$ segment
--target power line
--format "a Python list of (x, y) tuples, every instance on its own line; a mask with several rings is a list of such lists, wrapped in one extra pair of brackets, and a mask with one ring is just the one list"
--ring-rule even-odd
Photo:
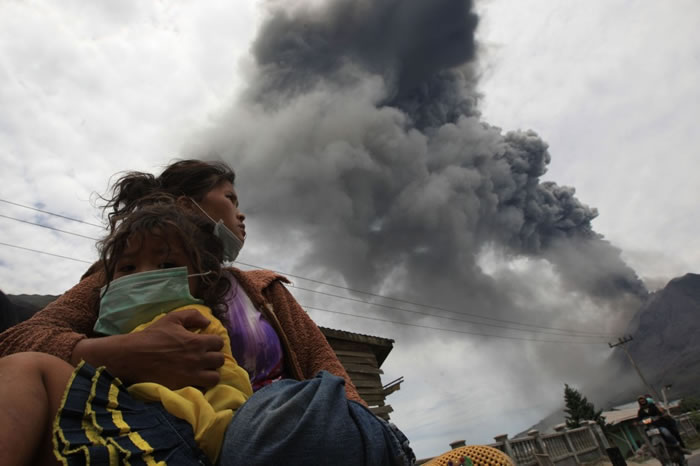
[[(614, 336), (611, 334), (597, 334), (585, 332), (578, 332), (563, 328), (542, 326), (504, 319), (496, 318), (452, 310), (437, 306), (428, 305), (416, 302), (355, 289), (330, 283), (308, 278), (283, 271), (267, 268), (239, 261), (235, 261), (235, 263), (253, 268), (270, 270), (285, 276), (306, 280), (311, 282), (358, 293), (413, 305), (429, 309), (433, 309), (459, 315), (464, 315), (497, 322), (530, 327), (546, 330), (555, 330), (572, 333), (577, 333), (583, 336), (592, 336), (606, 337)], [(327, 294), (332, 296), (350, 300), (355, 300), (357, 299), (335, 295), (313, 290), (306, 289), (292, 285), (296, 288), (321, 294)], [(360, 300), (356, 300), (363, 303), (386, 307), (389, 307)], [(390, 307), (392, 309), (406, 310), (402, 308)]]
[[(522, 329), (482, 322), (475, 322), (468, 319), (454, 318), (392, 306), (367, 301), (340, 295), (305, 288), (292, 285), (293, 287), (305, 291), (389, 309), (450, 320), (470, 323), (476, 325), (481, 325), (518, 331), (577, 337), (609, 338), (611, 334), (598, 334), (590, 332), (582, 332), (556, 327), (550, 327), (497, 318), (471, 313), (452, 310), (437, 306), (430, 305), (351, 288), (280, 271), (269, 269), (274, 272), (287, 276), (304, 280), (323, 285), (341, 289), (352, 292), (367, 295), (420, 307), (442, 311), (461, 316), (466, 316), (494, 322), (532, 328), (537, 330)], [(0, 199), (3, 202), (82, 223), (94, 226), (101, 226), (51, 212), (16, 203), (8, 200)], [(97, 238), (87, 236), (7, 216), (0, 214), (3, 217), (25, 223), (97, 241)], [(265, 269), (263, 267), (238, 261), (234, 263), (258, 269)]]
[[(490, 334), (451, 329), (442, 328), (389, 320), (376, 317), (365, 316), (339, 311), (331, 310), (314, 306), (302, 305), (301, 306), (308, 309), (365, 319), (401, 325), (447, 332), (479, 336), (514, 340), (521, 341), (527, 341), (551, 343), (580, 344), (600, 344), (597, 342), (573, 341), (551, 340), (545, 340)], [(1, 242), (0, 245), (41, 254), (52, 256), (83, 263), (92, 264), (92, 262), (84, 260), (24, 247)], [(510, 329), (514, 331), (519, 329)]]
[(97, 241), (99, 239), (68, 231), (45, 225), (13, 217), (0, 214), (0, 217), (36, 226), (63, 233), (75, 236)]
[(427, 326), (394, 321), (375, 317), (365, 316), (344, 312), (332, 310), (301, 304), (302, 307), (319, 311), (366, 319), (394, 324), (422, 328), (448, 332), (488, 337), (524, 341), (570, 344), (601, 344), (601, 342), (588, 342), (580, 341), (558, 340), (548, 340), (534, 339), (501, 335), (489, 334), (459, 330)]
[(13, 248), (29, 251), (36, 253), (53, 256), (56, 257), (84, 263), (88, 264), (92, 264), (93, 262), (88, 261), (74, 258), (44, 251), (37, 250), (20, 246), (10, 244), (2, 242), (0, 242), (0, 245), (2, 245)]
[(515, 328), (504, 325), (493, 324), (481, 322), (476, 322), (469, 319), (463, 319), (437, 315), (420, 311), (410, 310), (398, 307), (375, 303), (353, 298), (300, 287), (294, 285), (290, 286), (300, 290), (338, 298), (374, 306), (420, 315), (455, 321), (464, 322), (476, 325), (480, 325), (517, 331), (536, 333), (541, 333), (555, 335), (578, 337), (589, 337), (606, 338), (610, 335), (590, 334), (583, 332), (578, 333), (574, 332), (568, 333), (557, 333), (544, 330), (536, 330)]
[(0, 199), (0, 202), (2, 202), (16, 206), (40, 212), (45, 214), (54, 216), (66, 219), (72, 221), (84, 224), (101, 228), (104, 228), (104, 225), (95, 224), (78, 219), (48, 211), (25, 205), (3, 199)]

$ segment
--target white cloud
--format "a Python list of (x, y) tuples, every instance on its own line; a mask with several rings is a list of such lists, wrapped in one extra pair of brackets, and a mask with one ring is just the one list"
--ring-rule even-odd
[[(3, 2), (0, 6), (0, 109), (0, 160), (4, 168), (2, 198), (95, 222), (100, 213), (89, 202), (93, 193), (105, 193), (110, 176), (125, 169), (155, 171), (180, 154), (180, 147), (197, 127), (205, 123), (210, 113), (223, 109), (239, 84), (238, 68), (253, 33), (257, 15), (253, 2), (212, 2), (202, 9), (197, 2), (163, 3), (141, 2), (65, 2), (59, 5), (51, 2)], [(60, 293), (75, 283), (85, 266), (2, 246), (1, 252), (0, 287), (10, 293)], [(64, 235), (55, 235), (49, 242), (40, 229), (2, 218), (3, 242), (91, 260), (95, 250)], [(29, 218), (33, 213), (13, 207), (14, 217)], [(66, 230), (76, 231), (80, 225), (60, 222)], [(0, 212), (10, 216), (7, 205), (2, 204)]]

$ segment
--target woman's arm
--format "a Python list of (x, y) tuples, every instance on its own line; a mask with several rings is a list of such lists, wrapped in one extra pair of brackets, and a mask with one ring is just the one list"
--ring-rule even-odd
[(122, 335), (83, 339), (75, 346), (70, 362), (76, 364), (82, 359), (94, 366), (104, 366), (114, 375), (130, 383), (143, 382), (151, 382), (158, 383), (172, 389), (178, 389), (186, 386), (211, 387), (219, 383), (220, 377), (217, 369), (224, 364), (224, 355), (220, 352), (223, 346), (223, 339), (216, 335), (197, 334), (187, 329), (200, 329), (208, 326), (211, 321), (194, 309), (168, 314), (141, 332)]
[(160, 383), (173, 389), (189, 385), (207, 387), (215, 385), (220, 380), (216, 369), (224, 363), (224, 356), (219, 352), (224, 342), (220, 337), (213, 335), (197, 335), (186, 329), (207, 327), (209, 321), (197, 311), (188, 311), (164, 318), (145, 331), (135, 334), (90, 338), (99, 308), (99, 289), (103, 283), (102, 274), (96, 273), (86, 278), (30, 319), (11, 328), (0, 334), (0, 352), (2, 356), (25, 351), (36, 351), (54, 355), (75, 365), (82, 359), (94, 366), (106, 366), (112, 374), (130, 382), (150, 381)]
[(305, 379), (313, 378), (320, 370), (325, 370), (333, 374), (344, 378), (347, 398), (365, 404), (342, 364), (318, 327), (279, 280), (275, 280), (265, 291), (266, 296), (272, 305), (273, 311), (280, 322)]

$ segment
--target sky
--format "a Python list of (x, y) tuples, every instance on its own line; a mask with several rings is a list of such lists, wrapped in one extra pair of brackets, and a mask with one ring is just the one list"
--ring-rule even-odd
[[(495, 435), (519, 433), (561, 405), (564, 382), (581, 387), (600, 386), (607, 375), (608, 340), (622, 333), (635, 308), (636, 276), (653, 292), (675, 276), (697, 271), (700, 255), (696, 150), (700, 137), (693, 127), (700, 115), (700, 48), (693, 23), (700, 7), (691, 0), (662, 5), (651, 0), (591, 2), (541, 0), (530, 2), (480, 1), (464, 16), (465, 1), (439, 0), (426, 12), (414, 0), (287, 2), (90, 2), (0, 2), (0, 160), (3, 166), (0, 205), (0, 289), (7, 293), (59, 294), (72, 286), (96, 255), (93, 239), (101, 236), (99, 201), (114, 174), (126, 170), (157, 171), (178, 157), (219, 157), (232, 164), (249, 235), (239, 261), (293, 274), (291, 291), (319, 325), (394, 339), (394, 348), (383, 366), (385, 383), (403, 375), (402, 389), (391, 396), (392, 420), (408, 434), (419, 458), (439, 454), (455, 439), (487, 444)], [(394, 301), (307, 281), (299, 276), (404, 300)], [(81, 223), (26, 209), (17, 203), (91, 223)], [(428, 94), (414, 93), (413, 85), (429, 81)], [(77, 236), (24, 223), (8, 217), (72, 232)], [(19, 249), (14, 246), (54, 253), (64, 258)]]

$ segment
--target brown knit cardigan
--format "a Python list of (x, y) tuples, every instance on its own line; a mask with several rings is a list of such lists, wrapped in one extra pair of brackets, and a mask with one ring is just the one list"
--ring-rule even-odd
[[(286, 373), (299, 381), (311, 378), (323, 369), (345, 379), (346, 394), (348, 398), (365, 404), (341, 363), (317, 326), (282, 284), (289, 281), (284, 277), (268, 270), (243, 271), (231, 267), (232, 272), (253, 303), (268, 320), (276, 331), (284, 348)], [(96, 336), (93, 331), (99, 308), (99, 289), (104, 284), (103, 273), (93, 273), (28, 320), (8, 329), (0, 335), (0, 356), (25, 351), (36, 351), (51, 354), (68, 361), (76, 344), (82, 339)]]

